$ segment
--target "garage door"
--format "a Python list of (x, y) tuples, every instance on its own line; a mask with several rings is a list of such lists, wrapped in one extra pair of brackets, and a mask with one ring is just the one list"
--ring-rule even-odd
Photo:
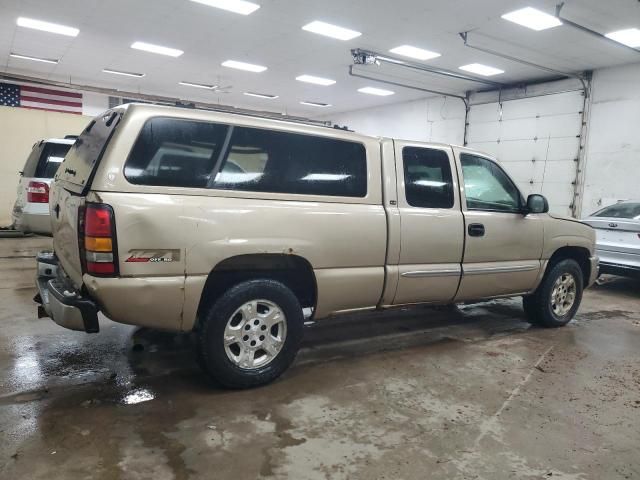
[(559, 214), (573, 216), (574, 195), (580, 146), (580, 140), (584, 99), (582, 91), (573, 91), (542, 96), (491, 103), (472, 105), (468, 117), (467, 146), (493, 155), (515, 180), (524, 194), (541, 193), (548, 198), (551, 211)]

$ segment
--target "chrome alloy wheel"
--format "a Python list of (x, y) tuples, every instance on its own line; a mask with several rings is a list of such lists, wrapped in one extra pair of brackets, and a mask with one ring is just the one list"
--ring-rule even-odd
[(570, 311), (575, 302), (577, 289), (575, 279), (573, 275), (569, 273), (563, 273), (554, 283), (550, 298), (552, 310), (557, 317), (562, 317)]
[(263, 367), (272, 362), (282, 349), (286, 340), (287, 328), (286, 318), (280, 307), (271, 301), (261, 299), (248, 301), (235, 311), (227, 322), (224, 333), (224, 344), (225, 352), (230, 361), (242, 369), (251, 370)]

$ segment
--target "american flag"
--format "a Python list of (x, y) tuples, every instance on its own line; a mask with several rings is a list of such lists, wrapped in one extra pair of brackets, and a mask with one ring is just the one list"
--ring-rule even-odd
[(0, 83), (0, 106), (19, 107), (41, 110), (78, 114), (82, 114), (82, 94), (67, 90), (50, 87), (44, 87), (32, 85), (20, 85), (16, 84)]

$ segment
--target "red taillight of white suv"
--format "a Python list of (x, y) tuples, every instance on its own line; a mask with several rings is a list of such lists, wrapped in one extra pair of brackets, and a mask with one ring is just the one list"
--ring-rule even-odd
[(29, 181), (27, 188), (27, 201), (31, 203), (49, 203), (49, 187), (47, 183), (35, 181)]
[(97, 276), (116, 276), (118, 272), (118, 261), (116, 244), (115, 221), (113, 209), (110, 205), (89, 203), (84, 207), (84, 215), (80, 216), (82, 223), (79, 231), (81, 235), (80, 241), (84, 251), (84, 264), (86, 273)]

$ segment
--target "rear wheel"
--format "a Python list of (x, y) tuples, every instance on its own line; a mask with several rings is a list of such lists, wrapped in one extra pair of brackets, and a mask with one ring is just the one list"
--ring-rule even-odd
[(209, 308), (201, 328), (198, 333), (198, 348), (199, 362), (208, 374), (223, 385), (232, 388), (247, 388), (269, 383), (283, 373), (293, 361), (301, 343), (303, 328), (303, 312), (298, 300), (291, 290), (281, 283), (270, 279), (245, 281), (233, 287), (225, 293)]
[(574, 316), (580, 305), (583, 292), (583, 273), (577, 262), (571, 259), (566, 259), (554, 264), (545, 275), (537, 290), (531, 295), (523, 298), (523, 304), (524, 310), (530, 323), (546, 327), (558, 327), (566, 325)]

